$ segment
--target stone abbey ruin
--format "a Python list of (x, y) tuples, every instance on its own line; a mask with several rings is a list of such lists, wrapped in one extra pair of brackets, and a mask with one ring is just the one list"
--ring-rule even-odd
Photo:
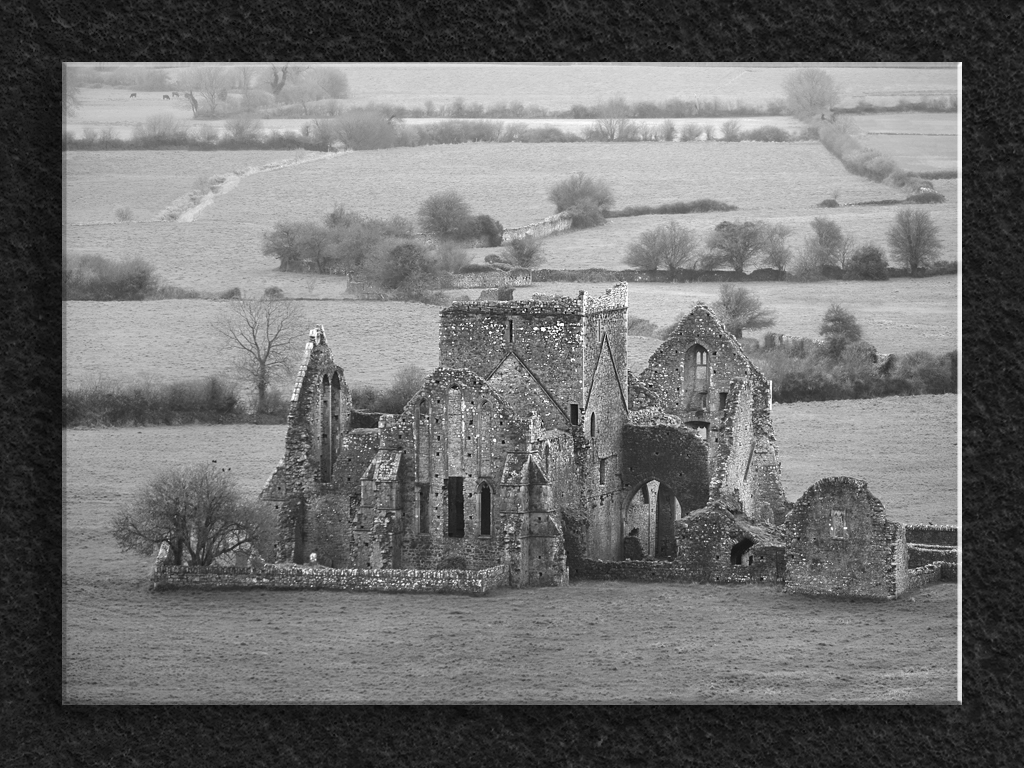
[(280, 522), (275, 564), (201, 568), (156, 563), (153, 588), (198, 587), (326, 588), (483, 593), (497, 587), (561, 586), (576, 578), (785, 584), (790, 591), (892, 599), (914, 586), (956, 576), (957, 530), (888, 522), (882, 505), (862, 480), (841, 477), (820, 480), (793, 504), (785, 499), (771, 418), (771, 386), (708, 306), (697, 304), (635, 378), (627, 369), (627, 286), (622, 282), (600, 296), (512, 298), (512, 290), (484, 292), (493, 299), (456, 302), (441, 311), (439, 365), (399, 415), (354, 412), (342, 368), (334, 359), (323, 327), (312, 329), (291, 399), (284, 456), (259, 497)]

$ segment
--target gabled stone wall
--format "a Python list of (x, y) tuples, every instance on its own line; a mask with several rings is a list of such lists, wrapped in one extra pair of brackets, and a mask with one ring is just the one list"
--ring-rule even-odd
[(883, 504), (868, 491), (867, 484), (862, 480), (846, 477), (822, 479), (808, 489), (786, 517), (785, 530), (787, 557), (787, 590), (811, 594), (883, 599), (896, 597), (908, 588), (906, 536), (903, 525), (887, 521)]

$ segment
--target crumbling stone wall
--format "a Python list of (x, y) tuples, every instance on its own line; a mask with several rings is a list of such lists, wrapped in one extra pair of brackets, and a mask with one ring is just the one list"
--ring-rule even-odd
[(254, 568), (214, 566), (170, 566), (159, 564), (154, 567), (150, 581), (150, 590), (161, 591), (180, 589), (203, 590), (229, 590), (252, 589), (285, 590), (314, 589), (400, 593), (437, 593), (483, 595), (508, 585), (508, 567), (502, 564), (487, 569), (475, 570), (361, 569), (338, 569), (316, 565), (272, 564)]
[[(284, 459), (269, 480), (260, 497), (261, 503), (274, 505), (279, 521), (279, 533), (276, 557), (280, 561), (304, 562), (307, 551), (304, 538), (308, 531), (306, 515), (309, 501), (320, 492), (324, 485), (330, 486), (330, 477), (323, 477), (325, 449), (329, 454), (331, 463), (335, 462), (343, 434), (348, 431), (350, 424), (351, 399), (342, 369), (335, 364), (322, 326), (316, 326), (310, 332), (289, 405)], [(325, 412), (325, 396), (328, 404)]]
[(732, 582), (777, 583), (785, 580), (786, 564), (785, 543), (782, 531), (771, 525), (756, 525), (716, 504), (689, 514), (676, 524), (677, 555), (676, 560), (694, 580), (705, 582)]
[(880, 598), (896, 597), (909, 587), (905, 530), (901, 524), (887, 521), (883, 504), (868, 491), (867, 484), (862, 480), (846, 477), (822, 479), (808, 489), (786, 517), (785, 540), (787, 551), (787, 590), (810, 594)]
[(671, 335), (651, 356), (648, 367), (638, 376), (638, 384), (653, 395), (658, 405), (671, 414), (678, 415), (685, 424), (705, 429), (709, 447), (709, 458), (713, 460), (718, 451), (721, 440), (720, 433), (725, 421), (727, 399), (733, 379), (750, 377), (756, 370), (735, 339), (725, 328), (710, 307), (699, 302), (690, 314), (679, 323)]
[(710, 488), (710, 498), (723, 502), (731, 511), (743, 513), (753, 520), (780, 525), (784, 522), (787, 509), (773, 428), (770, 416), (771, 409), (770, 390), (767, 380), (755, 369), (746, 378), (734, 380), (730, 388), (725, 415), (721, 425)]

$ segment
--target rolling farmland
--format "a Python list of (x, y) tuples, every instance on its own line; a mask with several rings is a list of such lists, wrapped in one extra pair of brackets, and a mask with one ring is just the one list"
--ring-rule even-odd
[[(499, 593), (495, 599), (312, 592), (151, 595), (145, 591), (151, 559), (118, 552), (109, 531), (110, 514), (143, 482), (168, 464), (217, 458), (252, 497), (282, 457), (285, 426), (236, 425), (64, 430), (64, 699), (65, 703), (446, 702), (955, 702), (958, 586), (938, 583), (907, 601), (880, 604), (816, 601), (764, 588), (579, 582), (566, 589)], [(408, 216), (430, 194), (455, 188), (473, 208), (515, 228), (552, 214), (550, 185), (579, 170), (610, 182), (619, 208), (711, 197), (738, 206), (737, 212), (611, 219), (604, 227), (545, 239), (548, 268), (621, 268), (627, 246), (643, 231), (672, 219), (704, 235), (720, 221), (759, 219), (795, 228), (789, 243), (797, 252), (814, 216), (833, 217), (858, 244), (884, 241), (897, 207), (844, 206), (903, 194), (850, 174), (818, 143), (645, 142), (605, 144), (466, 144), (349, 153), (137, 151), (66, 152), (65, 246), (68, 253), (146, 259), (168, 284), (215, 294), (236, 286), (253, 296), (274, 285), (298, 303), (308, 323), (321, 323), (348, 383), (382, 386), (404, 365), (436, 367), (439, 306), (347, 300), (345, 278), (284, 273), (261, 250), (262, 234), (280, 220), (319, 220), (337, 204), (368, 216)], [(773, 419), (787, 498), (794, 502), (815, 480), (836, 474), (863, 477), (894, 521), (958, 523), (958, 397), (938, 396), (774, 405)], [(515, 101), (556, 109), (618, 97), (631, 101), (706, 98), (760, 105), (780, 97), (787, 66), (427, 65), (346, 64), (351, 105)], [(235, 373), (216, 326), (224, 321), (227, 301), (64, 302), (63, 371), (66, 388), (106, 381), (156, 383)], [(751, 283), (746, 286), (778, 313), (777, 332), (813, 337), (829, 303), (840, 302), (857, 316), (867, 340), (884, 353), (945, 352), (958, 347), (958, 279), (949, 277), (881, 282)], [(857, 141), (890, 154), (911, 171), (956, 168), (956, 115), (881, 114), (856, 116)], [(956, 94), (955, 67), (828, 67), (845, 94), (841, 107)], [(163, 101), (160, 93), (84, 88), (81, 110), (66, 128), (129, 135), (139, 121), (170, 112), (195, 127), (185, 100)], [(718, 283), (632, 283), (629, 314), (665, 326), (696, 302), (716, 299)], [(944, 259), (958, 260), (957, 181), (935, 181), (948, 203), (924, 206), (939, 226)], [(154, 220), (212, 176), (232, 176), (191, 220)], [(609, 284), (538, 283), (515, 294), (603, 292)], [(630, 336), (629, 367), (638, 373), (661, 341)], [(741, 119), (741, 125), (797, 128), (791, 117)], [(265, 120), (264, 130), (299, 130), (306, 120)], [(824, 210), (815, 206), (835, 191), (844, 207)], [(133, 209), (133, 223), (114, 224), (119, 205)], [(736, 626), (757, 626), (753, 637), (736, 636)], [(477, 296), (477, 290), (454, 290), (447, 297)], [(581, 131), (587, 120), (560, 126)]]

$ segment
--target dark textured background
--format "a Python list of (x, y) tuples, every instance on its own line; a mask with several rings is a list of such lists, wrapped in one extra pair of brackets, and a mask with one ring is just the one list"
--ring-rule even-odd
[[(407, 765), (697, 765), (714, 759), (716, 765), (1018, 765), (1021, 751), (1020, 561), (1023, 524), (1015, 487), (1018, 465), (1022, 309), (1017, 244), (1021, 239), (1021, 3), (990, 3), (967, 7), (948, 2), (695, 3), (692, 9), (597, 1), (582, 5), (540, 0), (506, 5), (350, 0), (314, 13), (287, 3), (249, 2), (241, 9), (216, 12), (208, 1), (60, 4), (41, 1), (0, 6), (0, 284), (5, 292), (0, 318), (2, 424), (0, 471), (0, 764), (5, 765)], [(964, 707), (628, 707), (270, 708), (61, 707), (61, 570), (59, 380), (53, 364), (60, 332), (60, 61), (227, 60), (881, 60), (964, 61), (964, 451)]]

